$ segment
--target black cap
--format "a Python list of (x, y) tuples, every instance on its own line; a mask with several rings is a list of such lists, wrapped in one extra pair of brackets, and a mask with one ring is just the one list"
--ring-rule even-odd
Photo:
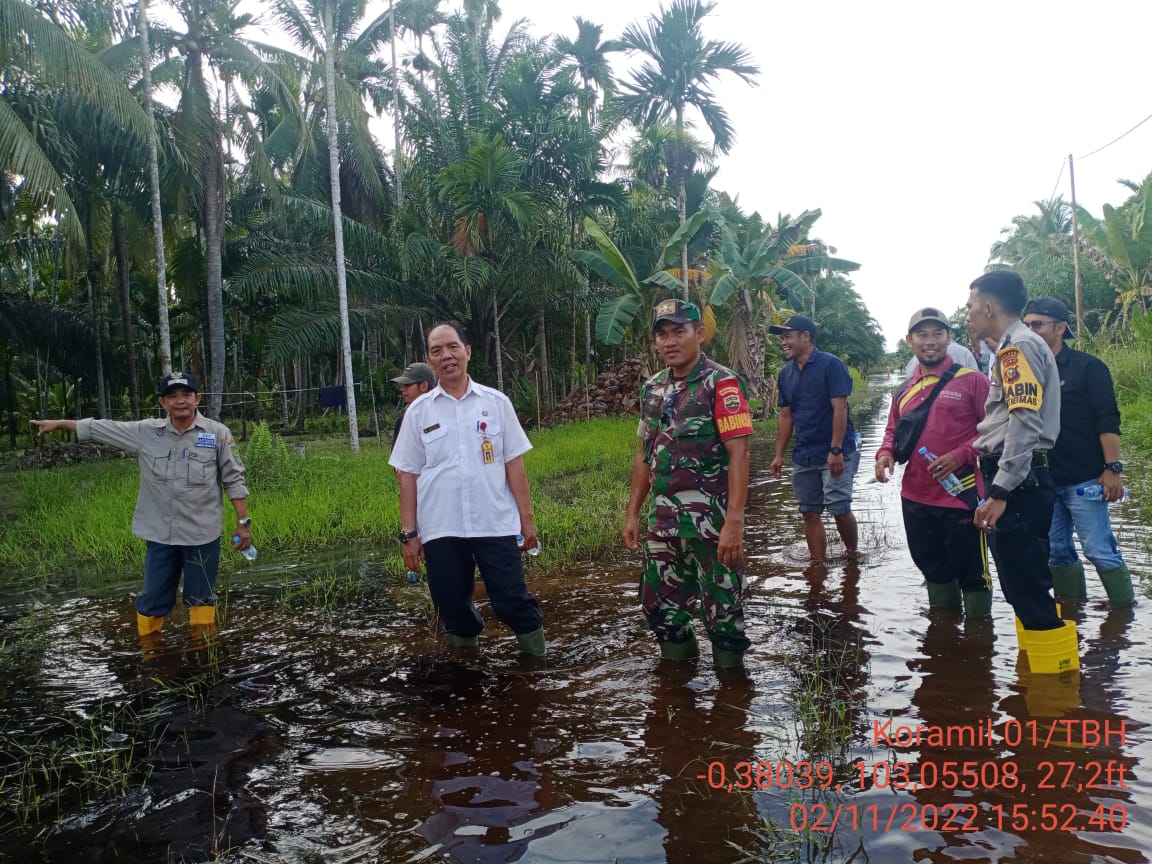
[(1071, 314), (1067, 304), (1056, 298), (1045, 297), (1034, 299), (1027, 304), (1022, 315), (1036, 314), (1051, 318), (1059, 322), (1063, 322), (1067, 325), (1064, 335), (1064, 339), (1070, 339), (1075, 338), (1072, 328)]
[(782, 324), (769, 326), (768, 332), (779, 335), (788, 332), (808, 332), (814, 341), (816, 337), (816, 324), (809, 318), (802, 315), (793, 315)]
[(679, 299), (668, 299), (660, 302), (655, 308), (653, 316), (653, 327), (663, 321), (679, 324), (685, 324), (691, 322), (701, 322), (701, 316), (699, 308), (691, 302)]
[(425, 363), (413, 363), (404, 368), (402, 375), (390, 379), (395, 383), (403, 385), (418, 383), (428, 383), (431, 388), (437, 386), (437, 377), (435, 373), (429, 365)]
[(170, 390), (175, 387), (184, 387), (195, 393), (199, 393), (196, 379), (190, 374), (178, 371), (174, 371), (160, 379), (158, 390), (158, 395), (162, 397), (167, 395)]

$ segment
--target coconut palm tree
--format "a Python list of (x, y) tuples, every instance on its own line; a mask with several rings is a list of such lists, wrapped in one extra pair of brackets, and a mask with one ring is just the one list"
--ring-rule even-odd
[(616, 84), (608, 54), (624, 50), (624, 44), (617, 40), (601, 41), (603, 27), (576, 15), (577, 34), (574, 39), (562, 36), (555, 37), (554, 49), (564, 58), (562, 68), (579, 78), (583, 89), (580, 99), (580, 107), (585, 123), (595, 126), (599, 98), (609, 98), (615, 93)]
[(202, 242), (208, 330), (206, 357), (208, 397), (206, 412), (218, 418), (222, 401), (226, 363), (223, 275), (223, 251), (226, 225), (225, 126), (219, 107), (222, 99), (215, 80), (229, 83), (233, 93), (238, 83), (253, 90), (259, 88), (272, 94), (290, 117), (299, 115), (292, 88), (281, 78), (279, 63), (289, 63), (292, 57), (281, 49), (258, 42), (246, 34), (255, 22), (251, 15), (238, 13), (239, 0), (177, 0), (173, 3), (186, 31), (174, 37), (175, 57), (163, 63), (152, 74), (164, 78), (178, 76), (181, 96), (173, 120), (174, 131), (185, 158), (193, 168), (193, 194), (196, 219)]
[(0, 0), (0, 163), (6, 171), (23, 178), (22, 191), (57, 217), (70, 242), (80, 249), (85, 245), (83, 226), (61, 176), (63, 154), (54, 148), (54, 125), (45, 113), (47, 92), (65, 92), (85, 105), (90, 118), (131, 137), (136, 142), (146, 142), (149, 128), (148, 117), (120, 79), (60, 26), (24, 0)]
[[(686, 111), (692, 107), (700, 114), (712, 135), (715, 148), (727, 154), (734, 144), (735, 134), (727, 113), (711, 91), (711, 84), (727, 71), (754, 85), (759, 71), (747, 49), (736, 43), (725, 43), (704, 38), (702, 22), (715, 7), (715, 3), (704, 0), (673, 0), (667, 8), (661, 5), (659, 14), (650, 15), (645, 25), (631, 24), (625, 30), (622, 41), (626, 52), (642, 55), (643, 61), (630, 80), (622, 83), (616, 106), (616, 112), (642, 129), (672, 119), (679, 134), (686, 130)], [(667, 149), (666, 159), (671, 177), (677, 186), (680, 224), (687, 220), (685, 184), (696, 164), (691, 149), (684, 145), (671, 144)], [(681, 252), (684, 298), (688, 297), (688, 257), (686, 243)]]

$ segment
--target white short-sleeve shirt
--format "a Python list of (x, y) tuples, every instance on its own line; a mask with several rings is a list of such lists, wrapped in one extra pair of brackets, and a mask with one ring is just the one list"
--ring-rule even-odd
[[(531, 449), (530, 443), (517, 418), (509, 399), (500, 391), (469, 381), (468, 389), (458, 401), (438, 386), (410, 404), (389, 461), (395, 469), (417, 475), (417, 527), (422, 543), (445, 536), (464, 537), (509, 536), (520, 532), (520, 520), (516, 502), (506, 479), (505, 464)], [(484, 441), (491, 443), (487, 453)]]

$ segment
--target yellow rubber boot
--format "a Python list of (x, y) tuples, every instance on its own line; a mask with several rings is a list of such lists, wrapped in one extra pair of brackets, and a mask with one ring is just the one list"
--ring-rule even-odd
[(193, 635), (209, 638), (216, 634), (216, 628), (215, 607), (207, 605), (189, 607), (189, 621)]
[(137, 612), (137, 619), (138, 633), (141, 637), (159, 633), (162, 628), (164, 620), (164, 616), (149, 616)]
[(1078, 649), (1077, 629), (1073, 621), (1064, 620), (1064, 626), (1051, 630), (1024, 630), (1024, 647), (1027, 652), (1029, 665), (1033, 674), (1054, 674), (1073, 671), (1080, 669)]

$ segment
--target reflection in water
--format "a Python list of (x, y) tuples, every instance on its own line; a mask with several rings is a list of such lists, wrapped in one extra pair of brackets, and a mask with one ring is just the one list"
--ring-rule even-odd
[(651, 703), (646, 719), (643, 743), (658, 770), (654, 798), (659, 808), (657, 822), (665, 829), (664, 858), (670, 864), (692, 864), (714, 859), (718, 853), (732, 858), (728, 843), (741, 847), (748, 843), (757, 816), (751, 799), (754, 782), (758, 737), (748, 724), (754, 689), (745, 669), (723, 669), (709, 705), (703, 682), (694, 679), (697, 664), (659, 664)]
[[(0, 707), (0, 829), (8, 841), (0, 855), (17, 862), (216, 860), (284, 864), (373, 864), (377, 862), (662, 862), (808, 861), (1141, 862), (1152, 848), (1152, 786), (1147, 779), (1152, 631), (1144, 609), (1108, 611), (1103, 600), (1065, 606), (1082, 635), (1080, 676), (1033, 676), (1017, 653), (1010, 608), (997, 597), (993, 622), (968, 622), (927, 612), (921, 578), (904, 550), (897, 483), (871, 485), (861, 469), (855, 499), (866, 561), (807, 568), (800, 522), (788, 483), (771, 479), (763, 445), (756, 449), (746, 545), (750, 583), (748, 678), (721, 678), (708, 662), (666, 667), (655, 658), (635, 602), (639, 561), (623, 555), (538, 578), (532, 586), (555, 625), (546, 665), (527, 669), (514, 659), (511, 637), (495, 637), (481, 654), (450, 655), (428, 616), (421, 586), (387, 589), (365, 576), (362, 592), (332, 609), (311, 607), (305, 590), (281, 604), (282, 586), (247, 585), (232, 591), (218, 637), (206, 643), (175, 627), (144, 651), (136, 641), (130, 604), (122, 598), (73, 600), (54, 605), (47, 643), (5, 687)], [(106, 728), (100, 746), (121, 750), (138, 741), (140, 770), (128, 793), (62, 799), (63, 809), (29, 817), (13, 809), (21, 748), (70, 730)], [(787, 761), (832, 765), (834, 784), (742, 790), (738, 765)], [(889, 721), (898, 726), (994, 728), (993, 740), (889, 745), (875, 738), (874, 725)], [(855, 808), (856, 825), (843, 815), (833, 831), (794, 832), (791, 821), (815, 808)], [(1137, 574), (1146, 530), (1119, 507), (1115, 527)], [(863, 411), (864, 453), (874, 452), (886, 406), (878, 403)], [(927, 816), (966, 804), (979, 812), (971, 831)], [(1106, 830), (1087, 821), (1098, 810), (1128, 817), (1122, 831)], [(1043, 831), (1045, 814), (1078, 822)], [(900, 769), (925, 782), (915, 787), (893, 781)], [(887, 825), (893, 807), (911, 807)], [(304, 565), (283, 578), (306, 579)]]

